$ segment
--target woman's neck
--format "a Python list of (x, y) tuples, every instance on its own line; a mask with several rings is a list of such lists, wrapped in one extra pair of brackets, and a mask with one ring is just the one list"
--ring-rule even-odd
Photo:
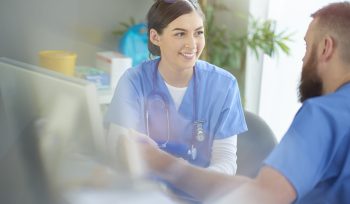
[(194, 68), (182, 69), (177, 69), (170, 66), (165, 65), (160, 62), (158, 68), (159, 71), (164, 80), (170, 85), (176, 87), (187, 87), (190, 80), (191, 80), (193, 73)]

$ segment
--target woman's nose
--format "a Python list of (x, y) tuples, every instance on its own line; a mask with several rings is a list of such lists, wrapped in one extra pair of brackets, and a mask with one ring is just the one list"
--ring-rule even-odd
[(187, 48), (195, 49), (196, 47), (196, 39), (193, 37), (189, 37), (189, 38), (186, 43), (185, 46)]

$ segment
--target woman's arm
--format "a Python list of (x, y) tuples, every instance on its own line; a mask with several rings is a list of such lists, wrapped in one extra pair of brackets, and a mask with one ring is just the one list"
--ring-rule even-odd
[(234, 136), (222, 139), (218, 139), (214, 140), (212, 148), (212, 154), (211, 158), (210, 165), (207, 169), (212, 170), (222, 173), (230, 175), (235, 175), (237, 170), (237, 154), (236, 156), (237, 148), (237, 137), (235, 134)]

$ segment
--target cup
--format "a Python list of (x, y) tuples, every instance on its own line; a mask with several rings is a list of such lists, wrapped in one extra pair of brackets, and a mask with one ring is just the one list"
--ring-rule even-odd
[(47, 50), (39, 52), (39, 65), (48, 69), (56, 71), (68, 76), (74, 76), (75, 70), (75, 65), (77, 56), (75, 53), (67, 51), (61, 50)]

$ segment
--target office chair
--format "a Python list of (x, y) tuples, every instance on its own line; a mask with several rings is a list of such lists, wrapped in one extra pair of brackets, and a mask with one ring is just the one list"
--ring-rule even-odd
[(244, 112), (246, 121), (248, 127), (248, 131), (238, 135), (237, 140), (237, 175), (242, 175), (247, 176), (253, 178), (257, 175), (259, 170), (262, 165), (262, 162), (268, 155), (277, 143), (276, 139), (274, 134), (266, 122), (262, 118), (255, 114), (245, 110)]

